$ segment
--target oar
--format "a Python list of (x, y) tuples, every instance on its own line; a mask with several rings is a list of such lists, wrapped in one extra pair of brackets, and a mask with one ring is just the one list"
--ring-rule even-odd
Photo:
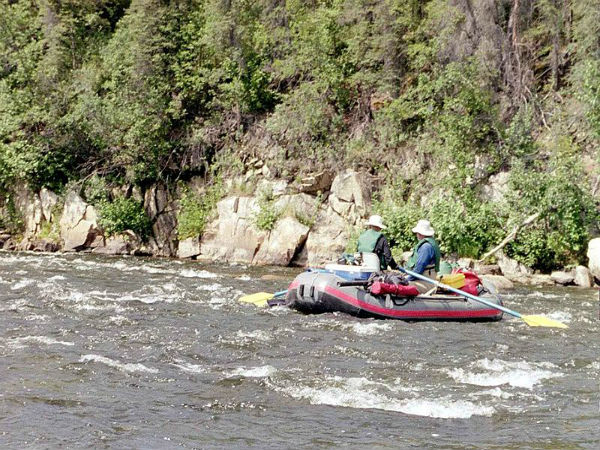
[(530, 326), (554, 327), (559, 328), (567, 328), (569, 327), (561, 322), (543, 316), (535, 315), (523, 315), (500, 305), (495, 304), (484, 299), (452, 287), (405, 268), (400, 267), (399, 270), (421, 280), (425, 281), (447, 290), (494, 308), (521, 319)]
[(253, 304), (259, 307), (264, 307), (268, 306), (268, 301), (274, 298), (280, 297), (286, 294), (288, 290), (283, 290), (285, 291), (280, 291), (275, 293), (271, 293), (261, 292), (249, 295), (243, 296), (239, 299), (240, 302), (249, 303)]

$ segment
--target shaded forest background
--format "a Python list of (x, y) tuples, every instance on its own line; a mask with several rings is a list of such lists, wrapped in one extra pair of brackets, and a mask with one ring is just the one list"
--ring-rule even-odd
[[(159, 180), (171, 186), (201, 174), (209, 185), (220, 179), (240, 176), (254, 157), (267, 162), (272, 175), (292, 181), (314, 172), (352, 167), (369, 172), (379, 180), (375, 209), (388, 220), (391, 243), (400, 250), (412, 247), (410, 227), (424, 215), (434, 222), (445, 251), (477, 258), (532, 213), (541, 216), (506, 247), (510, 256), (541, 270), (583, 261), (588, 238), (598, 233), (600, 185), (600, 0), (139, 0), (0, 0), (0, 196), (4, 204), (10, 203), (11, 187), (24, 182), (34, 189), (47, 187), (59, 192), (69, 185), (95, 180), (96, 186), (148, 185)], [(499, 174), (506, 175), (508, 189), (498, 199), (485, 193)]]

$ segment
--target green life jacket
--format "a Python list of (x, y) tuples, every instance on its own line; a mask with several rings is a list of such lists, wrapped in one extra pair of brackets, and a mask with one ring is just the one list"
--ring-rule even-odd
[[(382, 235), (382, 233), (372, 229), (368, 229), (361, 234), (358, 239), (357, 248), (357, 252), (374, 252), (375, 247), (379, 239)], [(386, 268), (385, 260), (383, 255), (378, 255), (380, 260), (380, 267)]]
[(437, 273), (440, 268), (441, 253), (438, 245), (434, 238), (428, 237), (419, 241), (414, 248), (411, 256), (408, 261), (406, 266), (409, 270), (413, 270), (416, 265), (418, 257), (418, 250), (423, 244), (427, 242), (432, 245), (435, 255), (435, 269)]

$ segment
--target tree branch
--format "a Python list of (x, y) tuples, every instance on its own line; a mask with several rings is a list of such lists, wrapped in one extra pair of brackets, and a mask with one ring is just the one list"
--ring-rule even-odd
[(531, 224), (539, 217), (541, 213), (539, 212), (528, 217), (519, 225), (515, 226), (511, 233), (510, 233), (495, 247), (484, 255), (478, 262), (482, 262), (506, 246), (510, 242), (516, 238), (518, 233), (520, 229)]

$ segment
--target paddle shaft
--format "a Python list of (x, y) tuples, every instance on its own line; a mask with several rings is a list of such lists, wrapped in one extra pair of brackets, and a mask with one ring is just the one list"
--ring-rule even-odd
[(442, 288), (486, 305), (493, 308), (504, 312), (518, 318), (522, 318), (521, 314), (515, 311), (509, 309), (500, 305), (495, 304), (486, 300), (468, 293), (452, 287), (445, 284), (429, 278), (405, 268), (399, 268), (399, 270), (421, 280), (428, 282)]

